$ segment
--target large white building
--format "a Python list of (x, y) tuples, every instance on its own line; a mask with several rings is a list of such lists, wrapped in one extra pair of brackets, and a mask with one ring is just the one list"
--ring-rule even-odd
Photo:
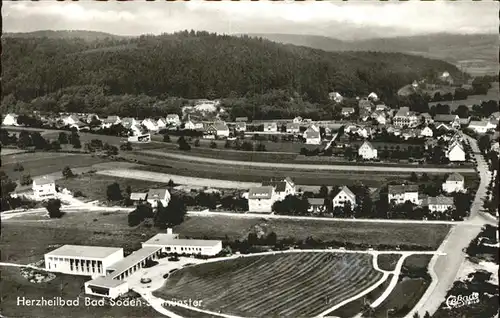
[(222, 242), (219, 240), (207, 240), (185, 239), (178, 238), (178, 234), (173, 234), (170, 229), (167, 233), (160, 233), (154, 236), (150, 239), (142, 244), (143, 248), (160, 248), (161, 252), (170, 253), (199, 255), (214, 256), (221, 252), (222, 248)]
[(272, 206), (276, 201), (276, 197), (274, 192), (274, 188), (271, 186), (262, 186), (258, 187), (254, 187), (249, 190), (248, 200), (249, 210), (251, 212), (269, 213), (272, 212)]
[(56, 186), (55, 181), (53, 178), (46, 176), (43, 177), (34, 179), (32, 184), (32, 188), (34, 195), (35, 198), (40, 200), (53, 198), (55, 197), (57, 192), (56, 190)]
[(418, 193), (418, 185), (388, 185), (388, 202), (396, 204), (402, 204), (408, 201), (414, 204), (419, 204)]
[(452, 162), (462, 162), (466, 160), (465, 155), (465, 150), (464, 150), (462, 145), (458, 142), (452, 142), (452, 143), (448, 148), (446, 152), (446, 157)]
[(339, 191), (334, 197), (333, 200), (333, 207), (344, 207), (349, 201), (350, 206), (354, 208), (356, 205), (356, 197), (354, 193), (346, 186), (343, 186)]
[(360, 146), (360, 147), (358, 150), (358, 155), (364, 159), (368, 160), (377, 158), (378, 154), (377, 151), (370, 142), (366, 141)]
[(396, 114), (393, 119), (393, 122), (394, 126), (402, 128), (403, 127), (413, 127), (417, 125), (419, 120), (418, 119), (418, 118), (414, 112), (410, 111), (408, 107), (401, 107)]
[(461, 175), (457, 173), (451, 173), (453, 174), (449, 175), (445, 182), (442, 185), (442, 190), (448, 193), (457, 192), (462, 192), (465, 190), (464, 183), (464, 177)]
[(113, 264), (124, 258), (123, 248), (109, 247), (89, 246), (69, 245), (65, 245), (44, 255), (46, 270), (68, 274), (90, 276), (94, 277), (101, 276), (105, 276), (108, 268)]

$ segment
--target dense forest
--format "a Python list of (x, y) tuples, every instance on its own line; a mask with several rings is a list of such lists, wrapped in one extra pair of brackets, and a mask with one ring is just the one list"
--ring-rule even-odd
[[(11, 35), (2, 39), (2, 87), (3, 93), (2, 112), (13, 110), (19, 111), (42, 110), (94, 112), (105, 114), (111, 113), (135, 116), (138, 112), (151, 115), (165, 112), (178, 112), (187, 99), (210, 98), (228, 98), (241, 104), (241, 99), (251, 99), (253, 105), (240, 107), (237, 113), (260, 117), (265, 116), (269, 111), (282, 114), (283, 110), (275, 107), (291, 108), (302, 113), (328, 106), (328, 93), (334, 90), (345, 96), (361, 96), (374, 91), (387, 102), (397, 103), (397, 90), (403, 85), (421, 78), (433, 78), (443, 71), (448, 71), (454, 78), (463, 76), (456, 67), (446, 62), (398, 53), (358, 52), (327, 52), (315, 49), (275, 43), (260, 38), (236, 37), (205, 32), (184, 31), (179, 33), (156, 36), (148, 35), (132, 38), (100, 37), (93, 41), (81, 38), (33, 37)], [(293, 102), (296, 106), (281, 103), (281, 107), (272, 103), (273, 98)], [(255, 107), (266, 110), (256, 112)], [(273, 96), (270, 101), (265, 96)]]

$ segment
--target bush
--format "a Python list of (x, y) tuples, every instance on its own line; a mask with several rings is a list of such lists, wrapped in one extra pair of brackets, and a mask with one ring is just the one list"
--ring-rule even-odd
[(217, 148), (217, 142), (216, 144), (213, 140), (210, 144), (210, 148), (214, 149)]
[(197, 138), (194, 142), (194, 146), (197, 147), (201, 146), (200, 145), (200, 140), (198, 139)]
[(32, 184), (33, 181), (30, 175), (31, 174), (23, 174), (20, 179), (20, 184), (23, 185), (28, 185)]
[(16, 163), (16, 165), (14, 167), (14, 171), (24, 171), (24, 168), (22, 164), (18, 163)]
[(61, 205), (61, 201), (58, 199), (50, 199), (46, 204), (46, 206), (45, 206), (49, 214), (50, 218), (58, 218), (62, 217), (63, 213), (60, 210)]
[(75, 176), (70, 167), (68, 166), (67, 166), (63, 168), (62, 173), (63, 177), (67, 179)]
[(163, 142), (171, 142), (170, 136), (168, 134), (164, 134), (166, 135), (163, 135)]

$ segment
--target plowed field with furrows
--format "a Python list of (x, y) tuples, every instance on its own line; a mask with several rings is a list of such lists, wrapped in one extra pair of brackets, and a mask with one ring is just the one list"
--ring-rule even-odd
[(372, 256), (365, 254), (319, 253), (291, 253), (261, 256), (242, 257), (232, 260), (209, 263), (185, 268), (174, 273), (160, 290), (156, 291), (155, 295), (164, 299), (185, 299), (202, 300), (202, 309), (247, 317), (312, 317), (373, 285), (382, 277), (382, 273), (372, 268)]

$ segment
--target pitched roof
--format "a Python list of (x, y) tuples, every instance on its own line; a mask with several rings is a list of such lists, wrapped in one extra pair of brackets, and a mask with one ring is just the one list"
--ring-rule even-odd
[(470, 121), (469, 126), (469, 127), (473, 126), (480, 127), (484, 127), (488, 126), (488, 124), (489, 122), (485, 120), (481, 121)]
[(225, 123), (221, 122), (218, 122), (214, 123), (214, 128), (218, 131), (224, 130), (228, 130), (229, 129), (227, 125)]
[(37, 185), (41, 185), (53, 183), (55, 182), (54, 178), (50, 176), (42, 176), (44, 177), (35, 178), (33, 181), (33, 183)]
[(246, 126), (246, 122), (236, 122), (236, 123), (235, 127), (238, 128), (245, 128)]
[(130, 194), (130, 200), (136, 201), (145, 200), (148, 194), (149, 193), (134, 193), (134, 192)]
[(304, 134), (305, 134), (306, 138), (318, 138), (320, 137), (320, 133), (319, 130), (314, 129), (315, 126), (312, 125), (306, 130)]
[(432, 118), (432, 116), (428, 113), (423, 113), (422, 112), (421, 117), (428, 118)]
[(428, 197), (427, 200), (427, 204), (430, 205), (447, 205), (452, 206), (454, 205), (454, 201), (453, 197), (437, 196), (439, 197)]
[(287, 129), (300, 129), (300, 125), (299, 123), (295, 123), (291, 122), (292, 123), (287, 123), (286, 126)]
[(167, 189), (149, 189), (148, 194), (147, 192), (147, 197), (149, 200), (160, 199), (164, 199), (164, 198), (169, 196), (169, 193)]
[(396, 117), (403, 117), (412, 115), (412, 111), (411, 113), (409, 107), (400, 107), (395, 116)]
[(177, 114), (168, 114), (166, 118), (169, 119), (174, 119), (179, 118), (179, 115)]
[(354, 112), (355, 110), (354, 108), (350, 107), (343, 107), (341, 111), (342, 112)]
[(388, 193), (391, 194), (401, 194), (409, 192), (418, 192), (418, 185), (389, 185), (388, 188)]
[(271, 127), (269, 128), (277, 127), (277, 123), (275, 122), (272, 122), (268, 123), (264, 123), (264, 128)]
[(375, 148), (369, 141), (364, 141), (364, 142), (360, 147), (360, 148), (366, 145), (367, 146), (372, 150), (376, 149)]
[(464, 181), (464, 177), (461, 175), (455, 172), (451, 174), (450, 174), (446, 180), (447, 182), (450, 181)]
[(334, 199), (341, 193), (343, 193), (347, 196), (352, 200), (355, 200), (355, 195), (347, 186), (343, 186), (343, 187), (339, 189), (339, 191), (335, 194)]
[(266, 181), (262, 183), (262, 186), (270, 186), (274, 188), (276, 192), (284, 192), (286, 189), (286, 183), (285, 181), (281, 181), (269, 180), (271, 181)]
[(323, 206), (324, 204), (324, 200), (326, 199), (322, 198), (308, 198), (308, 203), (312, 206)]
[(458, 115), (446, 114), (436, 114), (434, 118), (434, 121), (441, 122), (452, 122), (456, 120), (457, 116)]
[(272, 198), (273, 188), (272, 186), (259, 186), (261, 187), (256, 187), (250, 188), (248, 198), (251, 199), (268, 199)]

